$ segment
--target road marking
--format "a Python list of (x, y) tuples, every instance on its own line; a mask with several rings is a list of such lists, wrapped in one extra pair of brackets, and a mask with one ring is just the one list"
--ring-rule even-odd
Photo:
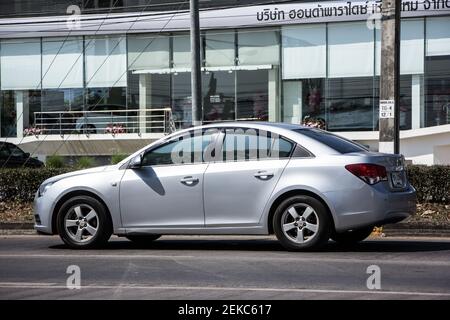
[[(208, 291), (248, 291), (259, 292), (304, 293), (317, 293), (356, 294), (370, 294), (393, 295), (418, 296), (445, 297), (450, 297), (450, 292), (429, 292), (407, 291), (394, 291), (372, 290), (347, 290), (325, 289), (288, 288), (267, 288), (245, 287), (223, 287), (201, 286), (156, 286), (134, 285), (121, 285), (117, 286), (111, 285), (89, 285), (87, 286), (82, 286), (80, 290), (87, 289), (93, 289), (102, 290), (106, 289), (145, 290), (177, 290)], [(0, 288), (23, 289), (67, 289), (67, 287), (62, 285), (58, 285), (55, 283), (9, 282), (0, 282)]]
[(34, 258), (51, 258), (74, 259), (144, 259), (199, 260), (225, 260), (248, 261), (260, 261), (267, 262), (271, 261), (290, 262), (323, 262), (346, 263), (378, 264), (391, 265), (426, 266), (450, 266), (450, 260), (442, 261), (418, 260), (420, 261), (402, 260), (388, 260), (383, 257), (376, 259), (352, 258), (354, 257), (340, 258), (334, 258), (307, 256), (292, 257), (282, 254), (278, 256), (263, 256), (259, 257), (243, 256), (229, 255), (219, 256), (171, 255), (149, 255), (137, 254), (133, 255), (127, 254), (122, 255), (100, 254), (0, 254), (0, 258), (17, 258), (21, 259)]

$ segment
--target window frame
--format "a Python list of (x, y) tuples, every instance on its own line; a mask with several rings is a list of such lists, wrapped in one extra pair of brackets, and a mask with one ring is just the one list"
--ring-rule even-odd
[[(145, 150), (140, 154), (142, 158), (147, 154), (176, 141), (179, 141), (180, 138), (184, 136), (189, 135), (192, 140), (193, 136), (193, 130), (189, 130), (191, 131), (184, 132), (165, 140), (160, 143), (156, 145), (152, 146)], [(211, 148), (215, 149), (217, 146), (218, 138), (221, 132), (220, 128), (202, 128), (202, 136), (209, 130), (215, 130), (217, 131), (212, 133), (212, 142), (206, 147), (214, 146)], [(203, 161), (201, 162), (193, 162), (176, 164), (172, 163), (173, 164), (162, 164), (146, 165), (142, 165), (142, 167), (157, 167), (174, 166), (191, 165), (206, 164), (214, 161)]]
[[(288, 138), (283, 135), (276, 133), (279, 137), (279, 138), (284, 140), (292, 144), (292, 148), (290, 152), (288, 157), (278, 158), (267, 157), (265, 158), (259, 158), (259, 156), (255, 159), (233, 160), (233, 161), (222, 159), (219, 161), (215, 160), (214, 163), (234, 163), (238, 162), (257, 161), (265, 161), (270, 160), (274, 161), (281, 160), (291, 159), (295, 149), (296, 149), (297, 143), (291, 139)], [(226, 136), (226, 130), (232, 129), (234, 130), (239, 129), (246, 130), (250, 129), (259, 131), (264, 129), (255, 128), (239, 126), (231, 126), (229, 127), (222, 127), (221, 129), (222, 137), (222, 141), (216, 140), (216, 144), (215, 148), (219, 148), (221, 149), (216, 149), (216, 153), (223, 154), (223, 147)], [(264, 130), (271, 133), (275, 133), (275, 132), (268, 130)]]

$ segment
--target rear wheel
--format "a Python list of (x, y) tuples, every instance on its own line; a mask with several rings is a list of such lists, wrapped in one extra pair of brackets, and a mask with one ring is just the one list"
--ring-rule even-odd
[(160, 238), (162, 236), (160, 235), (155, 234), (152, 234), (148, 235), (129, 235), (125, 237), (134, 243), (144, 245), (156, 240)]
[(57, 224), (58, 232), (62, 240), (69, 246), (76, 249), (85, 249), (102, 246), (108, 241), (112, 233), (112, 223), (103, 204), (96, 199), (88, 196), (76, 196), (66, 201), (61, 207), (58, 213), (57, 220)]
[(372, 232), (374, 227), (372, 226), (368, 226), (370, 227), (366, 227), (348, 231), (340, 233), (333, 233), (331, 236), (332, 240), (333, 240), (341, 244), (349, 245), (352, 244), (362, 241), (368, 237)]
[(318, 249), (328, 242), (330, 235), (331, 225), (331, 221), (326, 208), (321, 202), (314, 198), (309, 196), (294, 196), (283, 201), (276, 210), (273, 219), (274, 231), (278, 239), (285, 248), (289, 250), (309, 250)]

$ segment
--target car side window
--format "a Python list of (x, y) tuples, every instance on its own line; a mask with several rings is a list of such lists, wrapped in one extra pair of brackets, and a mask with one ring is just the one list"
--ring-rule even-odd
[(187, 164), (207, 162), (207, 157), (206, 153), (209, 149), (208, 147), (214, 143), (217, 135), (218, 131), (212, 131), (210, 132), (205, 132), (195, 135), (185, 135), (181, 136), (145, 153), (142, 160), (142, 166), (161, 165), (172, 165)]
[(11, 156), (16, 157), (22, 157), (24, 156), (24, 152), (19, 148), (16, 146), (10, 146), (10, 148)]
[(0, 144), (0, 158), (8, 158), (10, 156), (10, 152), (6, 144), (2, 144), (1, 146)]
[(262, 130), (235, 128), (225, 129), (225, 136), (222, 149), (223, 161), (240, 161), (264, 159), (276, 159), (289, 158), (294, 147), (294, 143), (274, 133)]

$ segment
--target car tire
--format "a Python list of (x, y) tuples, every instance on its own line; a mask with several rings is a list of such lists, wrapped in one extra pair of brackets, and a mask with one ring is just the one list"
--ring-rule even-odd
[(137, 244), (141, 245), (145, 245), (150, 243), (160, 238), (162, 236), (160, 235), (154, 234), (151, 234), (147, 235), (127, 235), (126, 238), (131, 241)]
[(65, 244), (74, 249), (84, 249), (97, 248), (106, 244), (112, 233), (113, 229), (110, 217), (106, 210), (105, 206), (95, 198), (88, 196), (75, 196), (64, 203), (59, 210), (57, 218), (57, 227), (58, 233)]
[(285, 248), (291, 251), (298, 251), (315, 250), (319, 249), (326, 244), (330, 236), (332, 228), (332, 222), (327, 209), (319, 200), (310, 196), (293, 196), (283, 201), (277, 208), (273, 217), (273, 224), (276, 237)]
[(358, 242), (362, 241), (368, 237), (372, 232), (374, 227), (373, 226), (370, 226), (362, 228), (339, 233), (334, 232), (331, 236), (331, 239), (341, 244), (348, 245), (354, 244)]

